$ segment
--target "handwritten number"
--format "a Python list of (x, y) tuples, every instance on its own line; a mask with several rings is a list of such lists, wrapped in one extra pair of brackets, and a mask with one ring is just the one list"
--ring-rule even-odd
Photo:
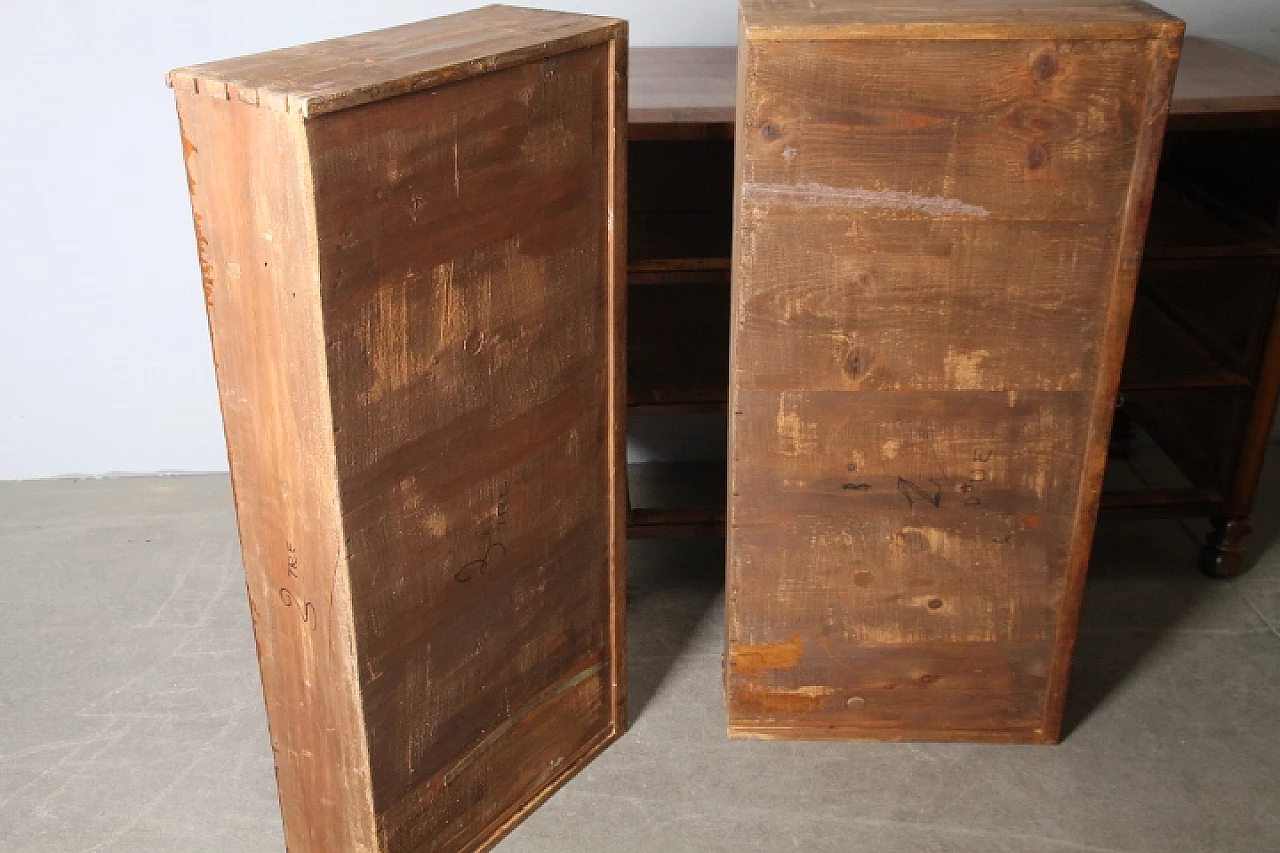
[(506, 557), (507, 547), (501, 542), (495, 539), (497, 532), (506, 525), (508, 505), (508, 484), (504, 482), (499, 485), (494, 515), (494, 526), (486, 533), (485, 540), (486, 546), (483, 556), (465, 564), (453, 575), (457, 583), (467, 583), (479, 576), (499, 557)]
[(278, 592), (279, 596), (286, 607), (297, 608), (301, 615), (301, 619), (303, 623), (309, 623), (314, 632), (316, 625), (316, 609), (310, 601), (306, 601), (300, 602), (289, 588), (281, 587)]
[(502, 543), (489, 541), (483, 557), (465, 564), (454, 576), (455, 580), (460, 583), (467, 583), (477, 576), (482, 575), (495, 557), (495, 551), (501, 551), (501, 556), (505, 556), (507, 552), (506, 546)]

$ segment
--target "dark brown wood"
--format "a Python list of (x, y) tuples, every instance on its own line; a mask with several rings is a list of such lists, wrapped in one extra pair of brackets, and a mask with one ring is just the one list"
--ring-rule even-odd
[(644, 508), (630, 510), (628, 525), (628, 537), (632, 539), (721, 537), (725, 535), (725, 510), (718, 508)]
[(1201, 553), (1201, 568), (1204, 573), (1214, 578), (1229, 578), (1237, 576), (1244, 570), (1244, 540), (1251, 531), (1249, 523), (1243, 519), (1230, 519), (1214, 518), (1213, 528)]
[(1050, 743), (1057, 739), (1124, 345), (1182, 25), (1140, 2), (1027, 5), (989, 1), (891, 4), (836, 0), (819, 5), (747, 0), (739, 52), (738, 165), (731, 370), (726, 684), (731, 735), (773, 738), (920, 739)]
[(248, 580), (289, 850), (296, 851), (453, 851), (486, 849), (616, 736), (625, 725), (623, 292), (625, 273), (625, 24), (609, 19), (494, 7), (423, 24), (173, 72)]
[(629, 131), (631, 140), (689, 140), (732, 139), (734, 125), (736, 48), (730, 47), (651, 47), (631, 49)]
[(1114, 516), (1129, 518), (1180, 518), (1203, 517), (1213, 512), (1221, 503), (1222, 495), (1213, 489), (1181, 488), (1148, 489), (1140, 492), (1103, 492), (1100, 509), (1106, 510)]

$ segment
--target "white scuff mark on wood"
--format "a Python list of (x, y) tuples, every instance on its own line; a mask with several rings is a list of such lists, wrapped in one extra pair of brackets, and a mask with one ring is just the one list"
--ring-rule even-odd
[(991, 214), (986, 208), (957, 199), (940, 196), (925, 196), (897, 190), (875, 190), (859, 188), (839, 188), (816, 183), (790, 184), (766, 183), (748, 183), (743, 185), (743, 199), (750, 204), (775, 202), (800, 206), (890, 210), (921, 213), (930, 216), (958, 216), (985, 217)]
[(959, 351), (950, 347), (944, 358), (944, 367), (947, 380), (954, 385), (956, 390), (983, 390), (984, 386), (982, 363), (991, 354), (985, 350)]
[(817, 449), (817, 425), (801, 419), (798, 409), (798, 402), (793, 395), (783, 393), (779, 398), (776, 422), (778, 436), (780, 440), (780, 450), (784, 455), (795, 457), (810, 455)]
[(796, 157), (798, 152), (794, 147), (788, 146), (782, 152), (783, 159), (789, 163)]

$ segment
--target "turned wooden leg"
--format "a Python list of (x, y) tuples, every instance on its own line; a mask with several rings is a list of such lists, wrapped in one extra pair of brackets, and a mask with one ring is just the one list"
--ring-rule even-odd
[(1213, 529), (1209, 534), (1200, 556), (1200, 568), (1205, 574), (1215, 578), (1228, 578), (1238, 576), (1244, 569), (1244, 539), (1251, 531), (1251, 526), (1246, 519), (1229, 519), (1217, 518), (1212, 520)]

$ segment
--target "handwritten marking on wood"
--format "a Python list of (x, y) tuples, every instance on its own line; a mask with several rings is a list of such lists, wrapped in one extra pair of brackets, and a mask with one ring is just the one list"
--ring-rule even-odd
[[(316, 626), (316, 609), (312, 602), (298, 595), (287, 586), (281, 586), (278, 591), (279, 598), (285, 607), (296, 609), (303, 623), (309, 625), (314, 632)], [(296, 546), (291, 542), (286, 542), (287, 558), (287, 574), (290, 579), (300, 579), (298, 558)]]
[(506, 525), (508, 501), (508, 484), (504, 481), (499, 487), (497, 499), (495, 506), (493, 527), (486, 533), (485, 540), (486, 546), (482, 556), (465, 564), (455, 573), (454, 580), (460, 583), (467, 583), (483, 573), (495, 560), (506, 555), (507, 546), (496, 538), (499, 532)]

